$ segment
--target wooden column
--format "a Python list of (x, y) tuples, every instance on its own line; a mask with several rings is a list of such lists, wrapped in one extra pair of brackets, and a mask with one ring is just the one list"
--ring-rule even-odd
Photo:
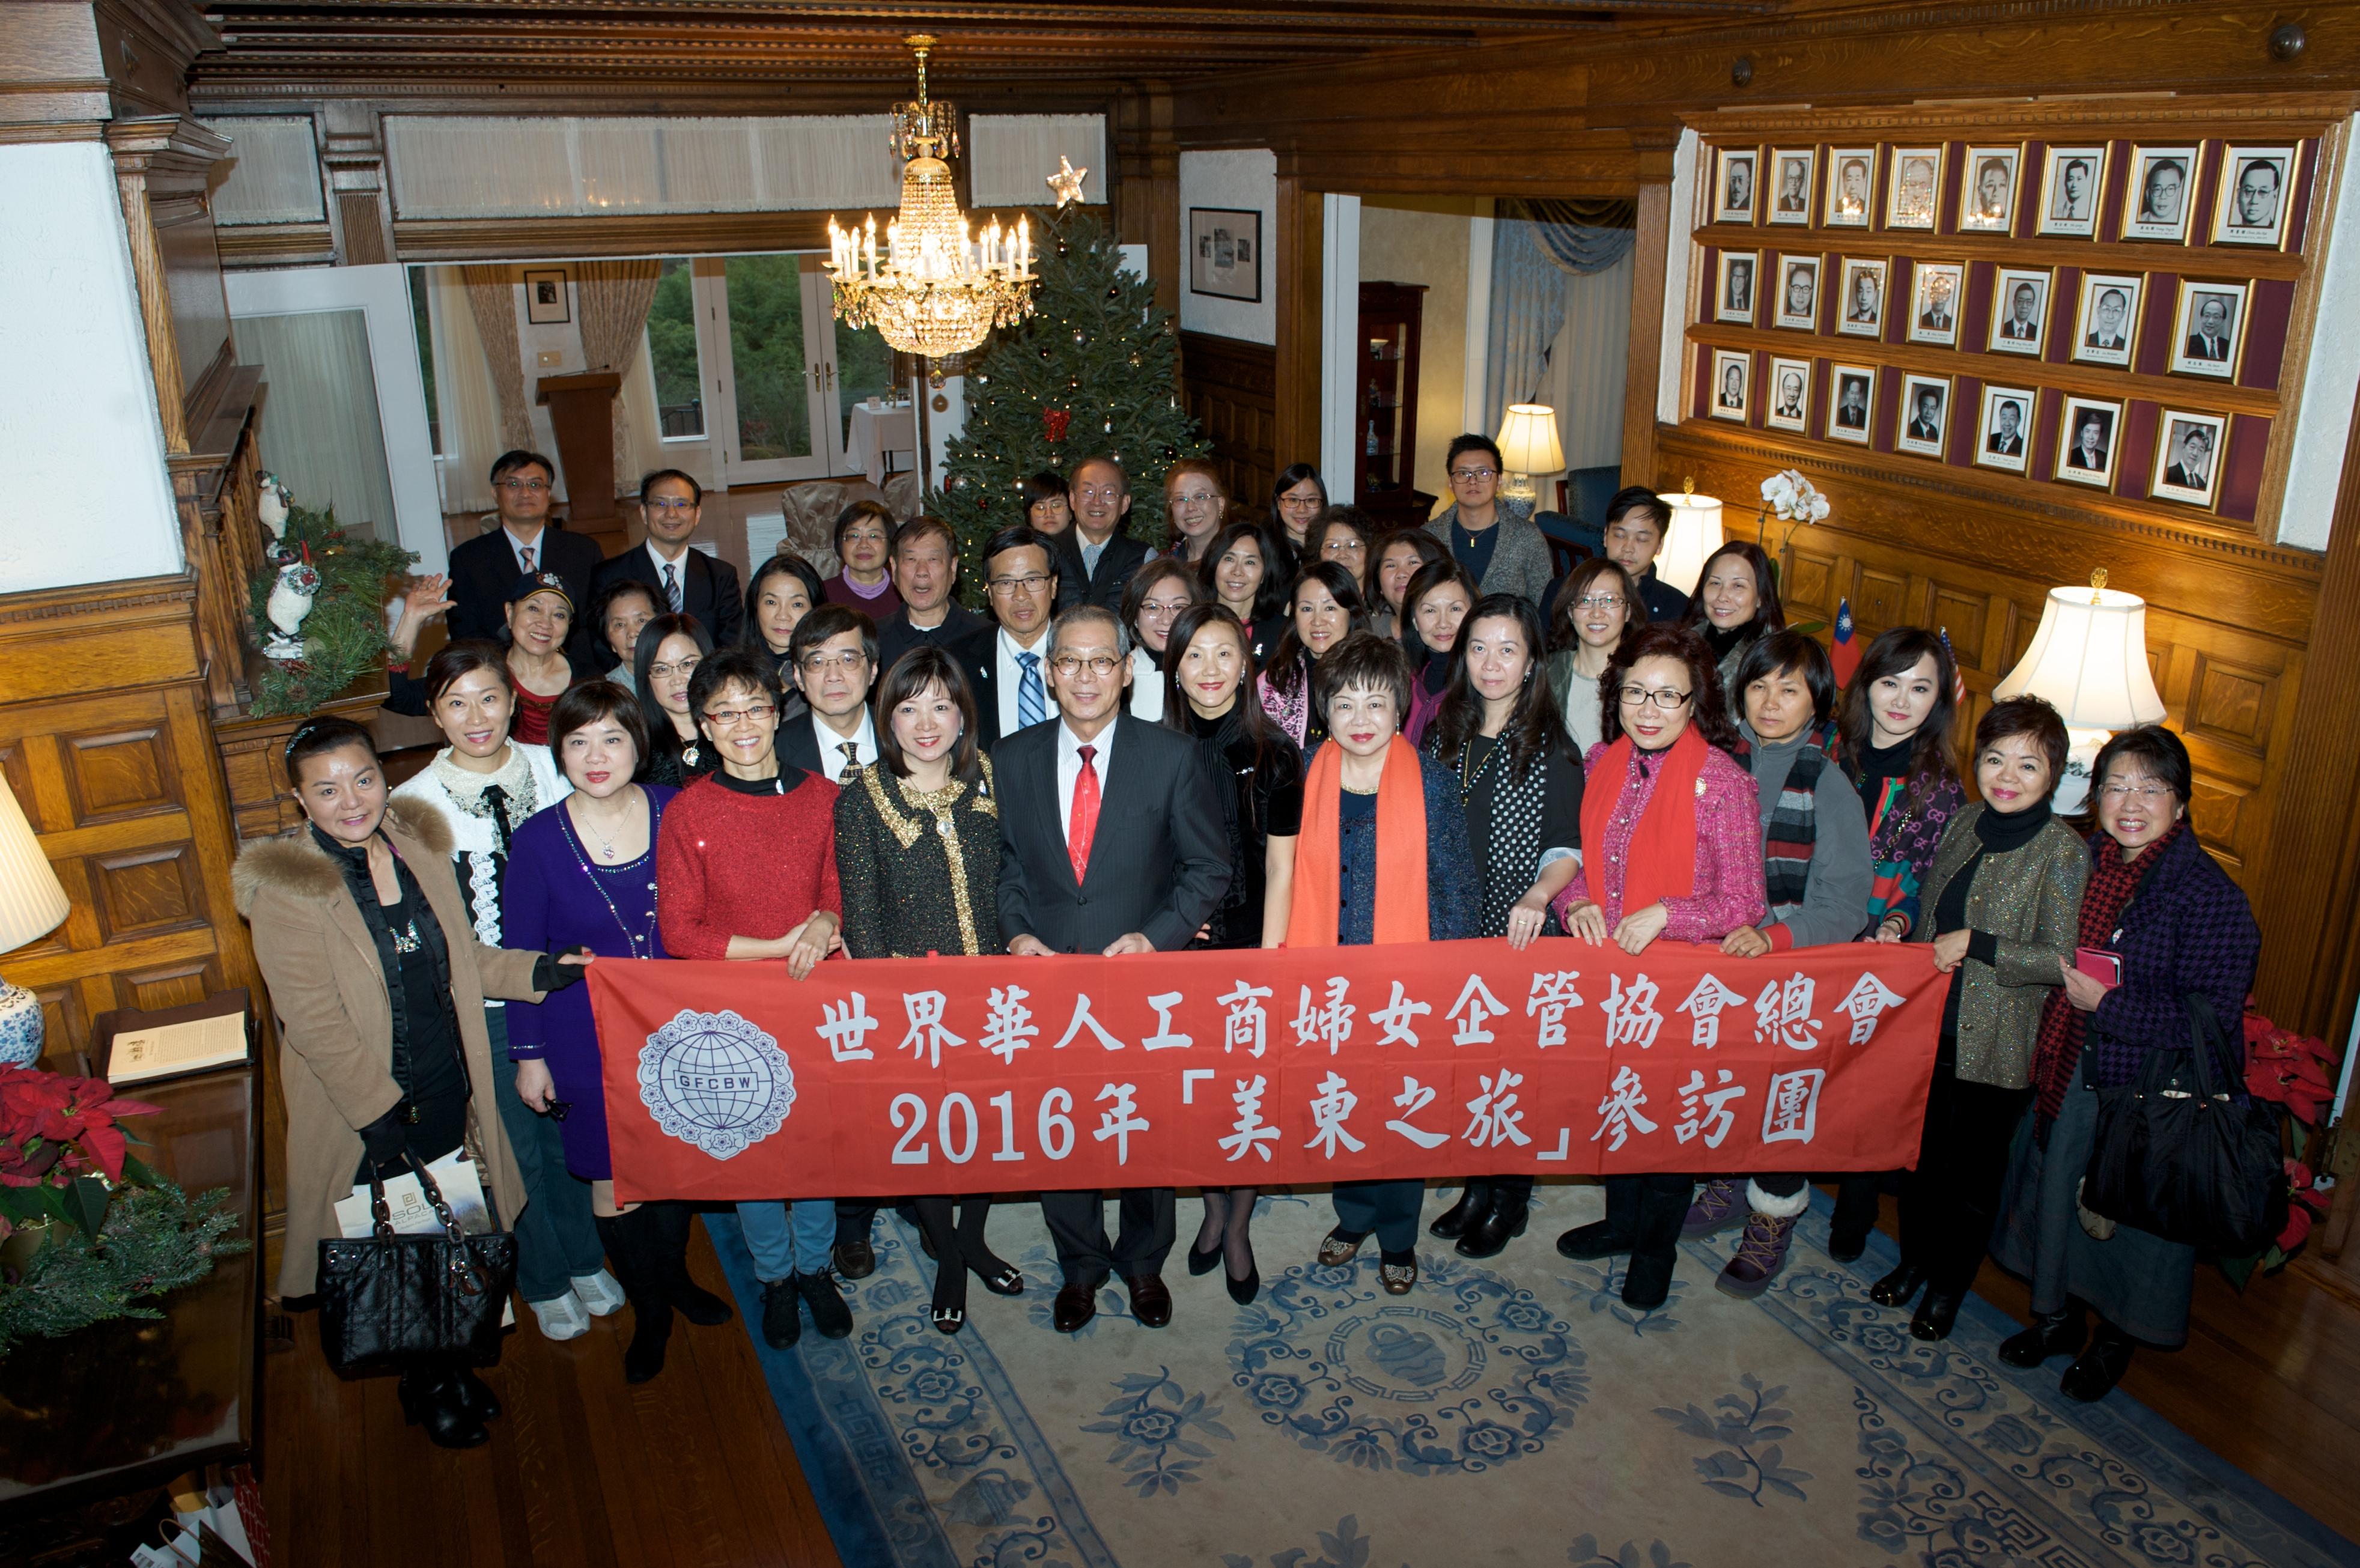
[(1157, 307), (1177, 315), (1185, 265), (1179, 209), (1177, 146), (1172, 136), (1172, 101), (1168, 84), (1157, 82), (1143, 83), (1140, 92), (1126, 94), (1118, 105), (1116, 144), (1120, 180), (1112, 182), (1118, 235), (1123, 242), (1148, 246), (1148, 268)]
[(1317, 462), (1320, 445), (1322, 272), (1323, 212), (1321, 193), (1300, 176), (1288, 172), (1284, 160), (1277, 182), (1275, 254), (1276, 352), (1274, 445), (1279, 468), (1298, 462)]
[(322, 164), (326, 171), (332, 200), (330, 217), (339, 237), (341, 264), (354, 266), (379, 264), (396, 259), (381, 115), (366, 103), (331, 99), (325, 105)]
[(1640, 171), (1624, 397), (1624, 429), (1621, 462), (1621, 484), (1660, 486), (1655, 471), (1656, 408), (1661, 375), (1661, 329), (1669, 235), (1671, 229), (1671, 180), (1674, 136), (1653, 136), (1638, 148)]

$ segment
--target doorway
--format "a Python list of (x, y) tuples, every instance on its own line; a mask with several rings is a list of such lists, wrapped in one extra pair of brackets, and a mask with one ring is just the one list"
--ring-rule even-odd
[(690, 285), (703, 390), (717, 482), (723, 485), (765, 484), (855, 472), (848, 448), (848, 411), (865, 399), (893, 389), (893, 352), (874, 328), (853, 329), (836, 321), (825, 256), (814, 253), (769, 253), (695, 258)]

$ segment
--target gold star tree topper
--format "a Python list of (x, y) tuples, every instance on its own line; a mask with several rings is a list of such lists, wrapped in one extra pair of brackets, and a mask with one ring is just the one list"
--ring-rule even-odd
[(1045, 182), (1054, 193), (1058, 208), (1081, 200), (1083, 182), (1088, 171), (1087, 168), (1075, 169), (1065, 156), (1060, 155), (1060, 171), (1045, 177)]

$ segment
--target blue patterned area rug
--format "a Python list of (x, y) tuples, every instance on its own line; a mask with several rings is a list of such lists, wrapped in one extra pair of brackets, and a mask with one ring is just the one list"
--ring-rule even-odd
[[(1026, 1295), (1004, 1300), (973, 1287), (966, 1333), (941, 1336), (926, 1317), (933, 1267), (890, 1210), (879, 1222), (877, 1273), (847, 1290), (858, 1317), (853, 1338), (757, 1351), (847, 1568), (1448, 1568), (1570, 1563), (1587, 1568), (1923, 1563), (1936, 1568), (2360, 1564), (2356, 1549), (2121, 1394), (2081, 1407), (2056, 1391), (2061, 1363), (2019, 1374), (1994, 1356), (2014, 1323), (1977, 1299), (1940, 1345), (1910, 1339), (1904, 1314), (1869, 1302), (1866, 1287), (1897, 1260), (1881, 1233), (1856, 1266), (1828, 1259), (1823, 1194), (1775, 1289), (1743, 1303), (1711, 1288), (1735, 1234), (1686, 1247), (1671, 1301), (1644, 1316), (1620, 1304), (1621, 1267), (1567, 1263), (1550, 1245), (1557, 1232), (1601, 1212), (1595, 1186), (1543, 1187), (1529, 1231), (1498, 1258), (1473, 1265), (1428, 1239), (1418, 1290), (1396, 1300), (1379, 1290), (1371, 1246), (1351, 1269), (1320, 1269), (1310, 1258), (1333, 1217), (1324, 1192), (1263, 1199), (1254, 1234), (1265, 1290), (1253, 1306), (1235, 1307), (1217, 1274), (1189, 1279), (1182, 1258), (1202, 1211), (1183, 1196), (1172, 1327), (1144, 1331), (1111, 1288), (1093, 1325), (1071, 1340), (1050, 1329), (1054, 1263), (1034, 1205), (1006, 1204), (991, 1216), (993, 1246), (1027, 1271)], [(749, 1331), (759, 1325), (759, 1290), (733, 1214), (706, 1219)]]

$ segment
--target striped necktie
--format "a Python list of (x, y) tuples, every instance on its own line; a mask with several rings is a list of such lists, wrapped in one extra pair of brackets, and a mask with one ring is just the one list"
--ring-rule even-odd
[(1046, 700), (1040, 672), (1040, 655), (1032, 652), (1020, 652), (1015, 656), (1022, 668), (1018, 694), (1020, 727), (1027, 727), (1043, 722), (1046, 717)]
[(676, 615), (683, 611), (683, 589), (678, 579), (676, 563), (668, 563), (664, 567), (664, 589), (671, 611)]

